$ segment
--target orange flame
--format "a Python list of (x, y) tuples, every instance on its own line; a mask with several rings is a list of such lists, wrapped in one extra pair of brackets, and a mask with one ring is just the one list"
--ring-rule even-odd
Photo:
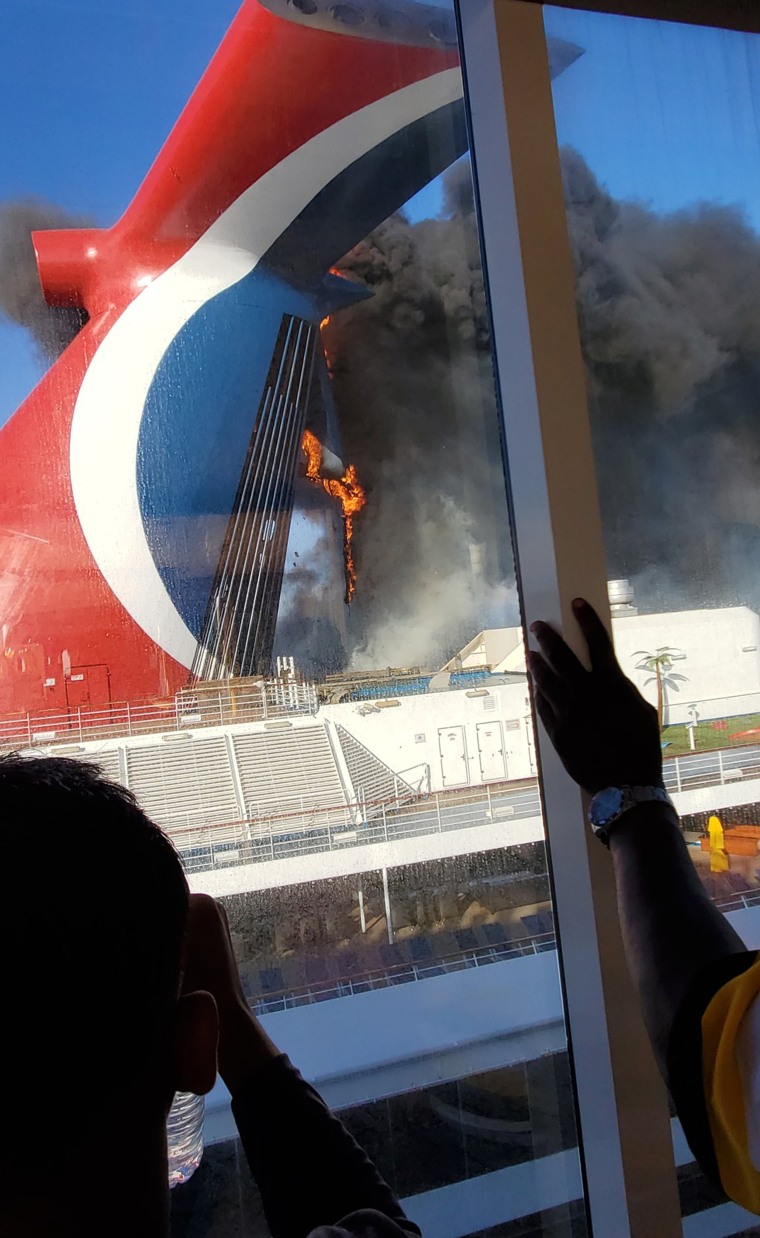
[(316, 437), (310, 430), (306, 429), (303, 434), (302, 447), (306, 457), (306, 475), (309, 480), (316, 483), (321, 483), (321, 456), (322, 450), (321, 445)]
[(366, 492), (359, 482), (355, 465), (349, 465), (341, 479), (324, 478), (321, 474), (321, 463), (322, 447), (315, 435), (309, 430), (304, 430), (302, 448), (306, 457), (306, 475), (309, 480), (323, 487), (326, 492), (340, 503), (344, 525), (344, 552), (346, 583), (345, 602), (350, 605), (355, 592), (357, 576), (356, 566), (353, 554), (353, 519), (366, 505), (367, 501)]
[(327, 367), (328, 373), (332, 378), (334, 371), (333, 358), (325, 336), (325, 332), (331, 322), (331, 315), (327, 315), (321, 320), (319, 328), (320, 332), (320, 339)]

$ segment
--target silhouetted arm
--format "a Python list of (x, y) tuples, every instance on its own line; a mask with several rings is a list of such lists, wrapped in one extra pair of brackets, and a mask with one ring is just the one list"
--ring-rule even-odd
[[(709, 899), (692, 864), (675, 813), (666, 805), (646, 802), (628, 810), (610, 826), (609, 837), (622, 933), (629, 967), (637, 989), (657, 1061), (669, 1087), (690, 1146), (704, 1173), (735, 1202), (760, 1213), (760, 964)], [(662, 785), (662, 753), (657, 715), (619, 668), (608, 634), (593, 609), (579, 599), (573, 607), (588, 646), (591, 670), (586, 671), (559, 635), (544, 623), (532, 627), (542, 652), (528, 654), (538, 712), (569, 774), (591, 794), (609, 787)]]
[(250, 1082), (233, 1096), (232, 1109), (250, 1167), (261, 1193), (266, 1216), (274, 1238), (341, 1238), (349, 1234), (358, 1238), (410, 1238), (421, 1233), (405, 1216), (398, 1201), (367, 1156), (313, 1088), (305, 1082), (286, 1056), (272, 1059)]
[(754, 959), (727, 920), (709, 899), (689, 855), (683, 836), (666, 808), (653, 802), (631, 809), (612, 830), (610, 840), (621, 925), (628, 964), (642, 1002), (646, 1022), (660, 1068), (668, 1080), (668, 1051), (676, 1016), (698, 975), (711, 965), (731, 955), (741, 955), (746, 968)]
[(273, 1238), (419, 1238), (419, 1228), (409, 1221), (391, 1190), (368, 1157), (314, 1089), (275, 1046), (249, 1008), (241, 986), (223, 907), (207, 896), (192, 896), (186, 987), (213, 992), (219, 1011), (219, 1071), (232, 1096), (232, 1110), (251, 1171), (258, 1185)]
[[(611, 828), (610, 839), (622, 932), (629, 967), (638, 991), (656, 1058), (667, 1080), (670, 1038), (680, 1008), (702, 970), (730, 956), (741, 955), (744, 969), (754, 960), (737, 934), (710, 901), (693, 866), (672, 808), (649, 802), (628, 810)], [(662, 751), (656, 712), (621, 671), (609, 635), (593, 609), (580, 600), (573, 607), (589, 649), (591, 669), (587, 672), (561, 637), (545, 623), (534, 624), (533, 631), (542, 651), (528, 654), (538, 712), (563, 764), (574, 779), (592, 795), (609, 786), (662, 786)]]

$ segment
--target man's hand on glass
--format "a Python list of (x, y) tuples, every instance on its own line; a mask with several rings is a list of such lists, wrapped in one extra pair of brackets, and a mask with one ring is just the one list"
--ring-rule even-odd
[(569, 775), (591, 794), (611, 786), (650, 786), (662, 784), (662, 752), (657, 713), (625, 675), (616, 659), (611, 639), (595, 610), (582, 599), (575, 599), (572, 607), (588, 648), (591, 669), (587, 671), (555, 629), (540, 620), (530, 627), (541, 651), (527, 653), (528, 668), (533, 679), (536, 705), (542, 721)]

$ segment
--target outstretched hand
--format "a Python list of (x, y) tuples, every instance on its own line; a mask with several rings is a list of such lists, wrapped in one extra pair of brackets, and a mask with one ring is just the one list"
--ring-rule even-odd
[(529, 651), (527, 659), (534, 686), (536, 705), (542, 722), (569, 775), (591, 794), (610, 786), (634, 785), (649, 786), (662, 784), (662, 753), (657, 713), (625, 675), (616, 659), (611, 639), (594, 609), (580, 598), (573, 602), (574, 612), (589, 651), (591, 670), (587, 671), (556, 630), (540, 620), (530, 628), (542, 652)]

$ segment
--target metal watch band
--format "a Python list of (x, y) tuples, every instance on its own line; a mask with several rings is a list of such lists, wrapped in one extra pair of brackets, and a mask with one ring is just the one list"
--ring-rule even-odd
[(627, 786), (609, 787), (597, 793), (592, 799), (589, 809), (589, 822), (594, 833), (605, 845), (609, 846), (610, 833), (617, 821), (633, 808), (641, 804), (655, 802), (671, 809), (675, 823), (678, 819), (677, 812), (669, 795), (663, 786)]

